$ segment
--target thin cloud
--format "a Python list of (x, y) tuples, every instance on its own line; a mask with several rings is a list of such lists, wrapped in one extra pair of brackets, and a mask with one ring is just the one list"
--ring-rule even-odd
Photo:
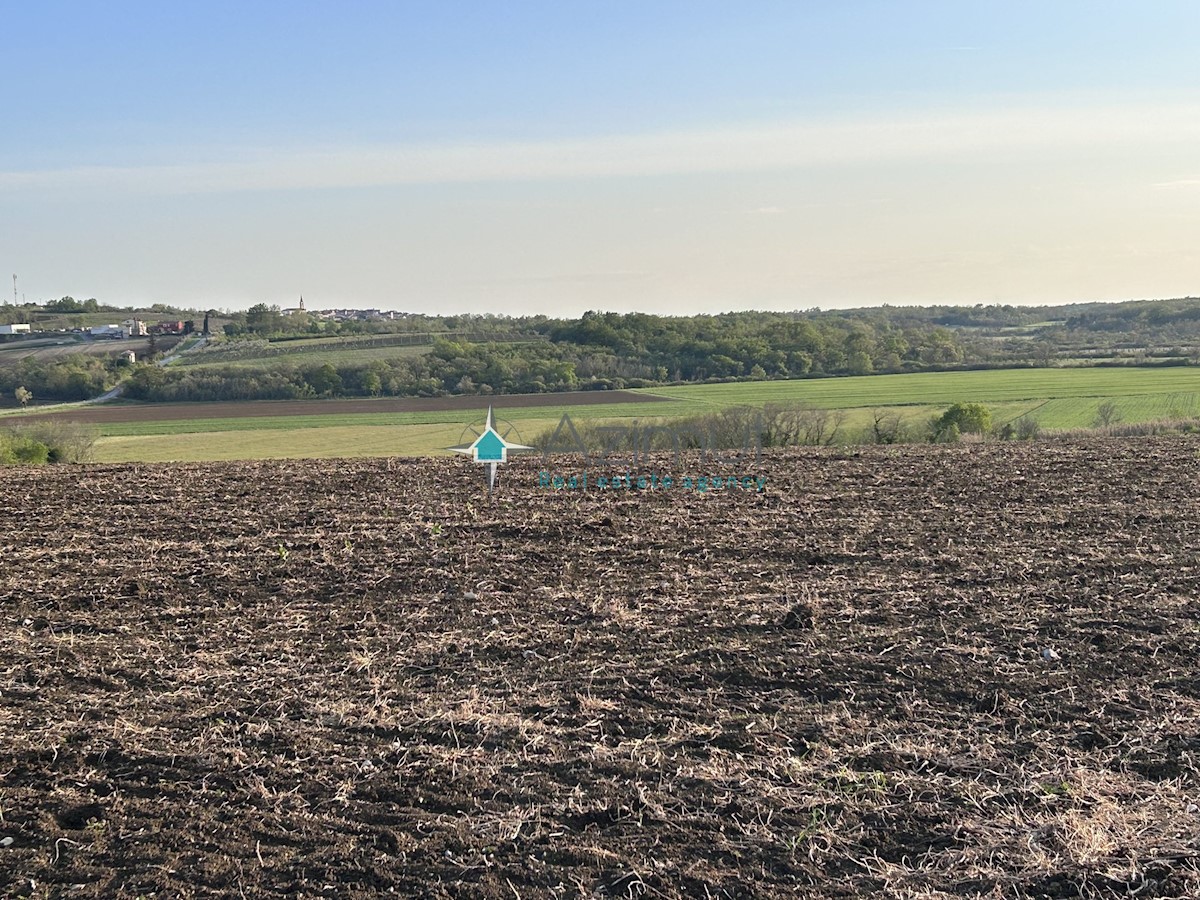
[(1168, 189), (1191, 188), (1200, 187), (1200, 179), (1187, 179), (1165, 182), (1155, 183), (1150, 186), (1156, 189)]
[(0, 172), (0, 191), (45, 190), (185, 194), (191, 193), (371, 187), (398, 185), (653, 176), (794, 169), (813, 166), (914, 160), (932, 162), (977, 159), (986, 154), (1050, 153), (1065, 150), (1085, 152), (1095, 147), (1200, 142), (1200, 106), (1179, 104), (1148, 107), (1131, 105), (1078, 108), (1026, 108), (995, 112), (961, 112), (901, 117), (776, 124), (758, 127), (634, 134), (567, 140), (382, 145), (246, 151), (232, 162), (226, 150), (222, 160), (170, 165), (82, 166), (61, 169)]

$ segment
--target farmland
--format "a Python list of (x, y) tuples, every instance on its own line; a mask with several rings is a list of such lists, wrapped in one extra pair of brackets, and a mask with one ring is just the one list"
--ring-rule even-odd
[[(1185, 395), (1194, 398), (1200, 394), (1200, 370), (1189, 367), (1136, 368), (1132, 367), (1090, 368), (1030, 368), (816, 379), (683, 386), (652, 389), (655, 394), (669, 398), (702, 399), (709, 403), (726, 404), (802, 399), (819, 407), (840, 408), (916, 405), (946, 405), (966, 399), (987, 404), (1018, 404), (1023, 410), (1058, 400), (1074, 401), (1083, 398), (1119, 398)], [(1047, 423), (1055, 427), (1065, 427), (1068, 423), (1057, 416)], [(1136, 413), (1137, 406), (1130, 404), (1130, 413)]]
[(631, 897), (1195, 896), (1200, 890), (1196, 762), (1200, 709), (1194, 650), (1200, 631), (1196, 440), (804, 450), (764, 456), (765, 490), (554, 491), (536, 488), (537, 460), (511, 462), (492, 501), (471, 462), (436, 458), (12, 469), (9, 489), (25, 501), (1, 507), (0, 659), (0, 894), (7, 896), (245, 896)]
[(1004, 424), (1029, 413), (1047, 429), (1091, 426), (1100, 404), (1112, 399), (1124, 423), (1200, 415), (1200, 373), (1193, 367), (1149, 368), (1025, 369), (692, 385), (644, 390), (527, 395), (267, 402), (118, 405), (60, 413), (65, 417), (97, 424), (104, 435), (97, 449), (100, 461), (182, 461), (274, 457), (342, 457), (398, 453), (418, 455), (440, 452), (491, 402), (529, 438), (550, 427), (566, 412), (574, 418), (620, 421), (701, 414), (730, 406), (796, 401), (846, 412), (845, 432), (852, 436), (868, 426), (874, 409), (889, 409), (918, 425), (955, 402), (984, 402), (992, 409), (995, 423)]

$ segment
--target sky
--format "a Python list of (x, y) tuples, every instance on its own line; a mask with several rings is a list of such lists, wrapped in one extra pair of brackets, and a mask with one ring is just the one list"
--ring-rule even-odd
[(256, 303), (393, 309), (417, 312), (577, 315), (588, 309), (684, 314), (742, 309), (827, 309), (891, 304), (1062, 303), (1200, 294), (1200, 5), (1190, 0), (996, 0), (787, 0), (510, 0), (37, 2), (1, 0), (0, 272), (16, 274), (20, 299), (41, 301), (68, 295), (118, 305), (161, 303), (237, 310)]

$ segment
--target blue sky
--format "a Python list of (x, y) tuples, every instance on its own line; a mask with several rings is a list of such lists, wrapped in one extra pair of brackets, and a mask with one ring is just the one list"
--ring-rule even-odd
[(261, 301), (290, 305), (301, 292), (311, 307), (356, 305), (415, 310), (574, 314), (592, 308), (680, 313), (745, 308), (823, 308), (894, 303), (1060, 302), (1195, 294), (1200, 261), (1200, 90), (1194, 56), (1200, 5), (1189, 2), (654, 2), (443, 2), (0, 3), (6, 77), (0, 82), (5, 138), (0, 144), (0, 258), (28, 299), (95, 296), (103, 302), (242, 307)]

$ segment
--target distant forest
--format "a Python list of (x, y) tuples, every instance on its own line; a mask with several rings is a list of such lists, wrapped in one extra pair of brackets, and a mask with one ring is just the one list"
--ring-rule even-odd
[[(247, 371), (244, 367), (207, 367), (198, 371), (141, 369), (126, 389), (129, 396), (146, 400), (279, 399), (319, 396), (426, 396), (633, 388), (676, 383), (821, 377), (959, 369), (1090, 364), (1186, 364), (1200, 362), (1200, 299), (1183, 300), (1059, 307), (884, 307), (851, 311), (747, 312), (684, 317), (589, 312), (577, 319), (467, 315), (443, 317), (411, 316), (395, 321), (328, 323), (283, 316), (269, 307), (255, 308), (229, 330), (236, 334), (281, 341), (298, 334), (425, 333), (471, 334), (472, 340), (436, 339), (429, 354), (354, 365), (299, 366)], [(530, 336), (525, 343), (488, 343), (487, 334)]]
[[(869, 308), (837, 311), (747, 312), (679, 317), (591, 312), (574, 319), (480, 315), (434, 316), (408, 315), (392, 320), (327, 321), (305, 313), (289, 316), (263, 303), (244, 313), (224, 314), (226, 341), (283, 343), (301, 337), (395, 333), (430, 342), (430, 352), (352, 364), (174, 367), (137, 366), (126, 384), (126, 397), (147, 400), (287, 399), (326, 396), (419, 396), (614, 389), (679, 383), (760, 380), (982, 368), (1076, 365), (1200, 365), (1200, 299), (1030, 307), (998, 305)], [(0, 392), (24, 383), (38, 399), (72, 399), (111, 383), (115, 371), (69, 359), (0, 369)], [(73, 369), (65, 379), (59, 368)]]

